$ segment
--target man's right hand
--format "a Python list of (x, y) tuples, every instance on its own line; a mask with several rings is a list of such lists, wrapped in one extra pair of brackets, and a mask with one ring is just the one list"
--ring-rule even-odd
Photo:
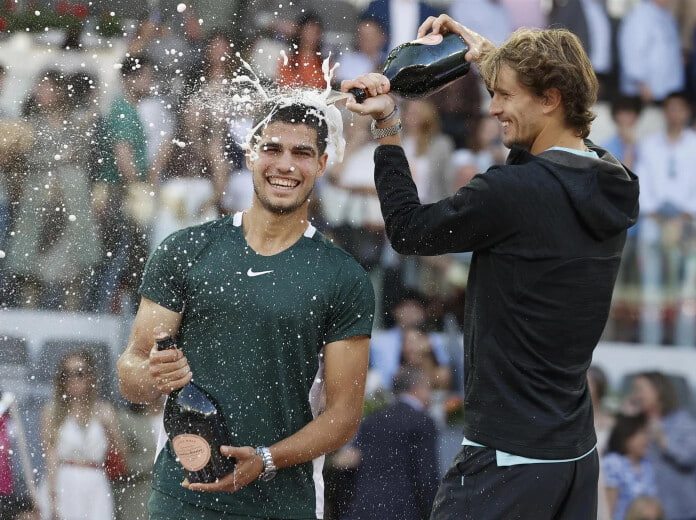
[(421, 25), (418, 30), (417, 37), (421, 38), (430, 32), (433, 34), (442, 34), (453, 33), (458, 35), (469, 45), (469, 50), (465, 56), (466, 61), (475, 63), (485, 56), (485, 54), (495, 49), (494, 44), (489, 40), (458, 22), (446, 14), (443, 14), (437, 17), (429, 16)]
[[(148, 365), (149, 373), (154, 380), (157, 388), (164, 394), (168, 394), (175, 390), (181, 388), (190, 382), (192, 378), (192, 374), (187, 360), (183, 353), (180, 349), (176, 348), (159, 351), (155, 342), (149, 354)], [(163, 339), (158, 332), (157, 339)]]

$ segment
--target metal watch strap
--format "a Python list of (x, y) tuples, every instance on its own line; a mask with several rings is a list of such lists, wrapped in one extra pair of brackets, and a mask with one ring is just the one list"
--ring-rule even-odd
[(400, 119), (397, 119), (396, 123), (387, 127), (381, 128), (377, 128), (375, 119), (372, 121), (370, 129), (373, 139), (380, 139), (386, 137), (395, 135), (399, 133), (402, 129), (402, 123)]
[(262, 446), (256, 448), (256, 453), (261, 457), (263, 462), (264, 468), (263, 472), (258, 476), (259, 480), (266, 481), (270, 481), (275, 477), (277, 472), (277, 468), (274, 463), (270, 450), (266, 447), (260, 447)]

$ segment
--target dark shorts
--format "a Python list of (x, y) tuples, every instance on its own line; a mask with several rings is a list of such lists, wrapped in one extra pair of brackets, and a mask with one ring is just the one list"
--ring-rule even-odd
[(596, 519), (599, 462), (596, 450), (582, 459), (571, 462), (531, 464), (497, 467), (495, 449), (470, 446), (463, 446), (443, 480), (438, 491), (430, 520), (581, 520)]

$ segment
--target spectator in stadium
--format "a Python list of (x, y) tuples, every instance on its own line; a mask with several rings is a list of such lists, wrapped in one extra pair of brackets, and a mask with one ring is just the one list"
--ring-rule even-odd
[[(427, 317), (426, 310), (426, 299), (419, 291), (409, 290), (402, 294), (400, 298), (393, 306), (390, 312), (394, 321), (394, 325), (385, 329), (374, 331), (370, 343), (370, 365), (380, 377), (382, 387), (389, 389), (394, 375), (398, 372), (402, 356), (405, 330), (415, 328), (421, 328), (425, 326)], [(438, 366), (446, 366), (450, 363), (447, 350), (439, 338), (431, 337), (432, 347)]]
[(660, 502), (657, 498), (648, 496), (640, 496), (633, 500), (629, 506), (624, 520), (666, 520), (663, 509)]
[[(635, 172), (641, 180), (640, 204), (641, 212), (638, 233), (638, 248), (643, 304), (641, 311), (640, 341), (658, 346), (670, 338), (675, 344), (685, 346), (694, 345), (696, 341), (696, 316), (693, 311), (696, 300), (696, 250), (692, 239), (694, 231), (693, 219), (696, 215), (696, 199), (691, 195), (694, 184), (693, 167), (696, 162), (696, 131), (689, 126), (692, 115), (690, 103), (682, 93), (672, 93), (665, 99), (662, 109), (666, 125), (665, 130), (647, 135), (638, 142)], [(667, 304), (675, 307), (676, 320), (673, 333), (667, 335), (663, 324)]]
[(469, 27), (476, 32), (489, 35), (489, 39), (496, 45), (500, 45), (509, 37), (512, 32), (512, 21), (509, 9), (507, 5), (499, 0), (456, 0), (449, 6), (449, 14), (453, 19), (462, 20), (466, 20)]
[(559, 28), (566, 28), (579, 37), (589, 57), (594, 70), (597, 75), (600, 86), (600, 90), (598, 96), (600, 100), (609, 99), (613, 91), (610, 82), (613, 78), (613, 67), (614, 31), (607, 11), (606, 0), (555, 0), (549, 15), (548, 23), (550, 27)]
[(58, 365), (54, 383), (52, 400), (42, 411), (41, 426), (42, 443), (46, 464), (46, 475), (41, 487), (42, 518), (69, 520), (99, 519), (106, 520), (115, 518), (112, 491), (104, 467), (107, 452), (111, 446), (124, 454), (125, 445), (118, 427), (118, 420), (113, 406), (99, 397), (99, 385), (93, 356), (88, 351), (77, 351), (68, 354), (61, 359)]
[(305, 11), (296, 21), (295, 33), (290, 43), (288, 54), (279, 61), (276, 79), (278, 84), (284, 87), (298, 87), (322, 90), (326, 88), (326, 81), (322, 69), (323, 59), (328, 57), (328, 52), (325, 57), (322, 54), (324, 50), (324, 32), (322, 20), (315, 11)]
[(387, 33), (386, 52), (401, 44), (415, 39), (419, 25), (430, 16), (437, 16), (438, 12), (427, 2), (419, 0), (373, 0), (359, 16), (364, 19), (369, 18), (374, 19), (384, 27)]
[(602, 459), (602, 465), (609, 508), (613, 520), (623, 520), (627, 509), (632, 500), (642, 495), (657, 496), (654, 464), (646, 457), (649, 443), (648, 424), (648, 418), (645, 414), (633, 415), (626, 415), (618, 414), (607, 444), (607, 452)]
[(445, 391), (451, 389), (452, 373), (448, 365), (439, 363), (434, 352), (431, 338), (426, 331), (418, 327), (409, 327), (403, 331), (402, 347), (400, 363), (400, 368), (414, 368), (424, 373), (432, 390)]
[(622, 18), (618, 33), (618, 42), (620, 73), (620, 93), (625, 96), (638, 97), (645, 103), (659, 102), (663, 100), (671, 93), (685, 89), (684, 66), (681, 43), (676, 19), (668, 8), (669, 0), (642, 0)]
[(177, 110), (177, 126), (173, 140), (165, 144), (152, 169), (152, 175), (158, 188), (159, 196), (159, 204), (153, 226), (151, 242), (154, 248), (171, 233), (180, 229), (218, 218), (223, 191), (227, 182), (228, 172), (228, 165), (225, 159), (224, 134), (210, 119), (214, 116), (208, 111), (201, 111), (195, 102), (189, 99)]
[(138, 102), (149, 94), (153, 71), (152, 62), (146, 57), (129, 56), (122, 61), (120, 70), (123, 90), (122, 96), (114, 100), (106, 117), (104, 128), (104, 139), (99, 143), (102, 147), (98, 178), (93, 187), (93, 209), (98, 220), (106, 252), (97, 271), (97, 278), (91, 289), (90, 297), (94, 310), (100, 312), (112, 312), (119, 309), (121, 302), (119, 296), (123, 294), (127, 303), (134, 304), (134, 293), (147, 255), (148, 229), (155, 203), (149, 193), (152, 189), (148, 184), (147, 142), (144, 127), (137, 111)]
[(679, 403), (679, 398), (670, 377), (660, 372), (642, 372), (633, 379), (632, 400), (649, 419), (649, 450), (647, 456), (654, 466), (657, 486), (657, 497), (661, 500), (667, 520), (688, 520), (696, 518), (696, 496), (694, 485), (696, 481), (696, 419), (683, 407)]
[(427, 412), (431, 393), (431, 388), (426, 375), (416, 367), (404, 367), (393, 378), (393, 388), (396, 399), (394, 403), (364, 419), (353, 444), (359, 453), (361, 461), (357, 471), (355, 489), (345, 520), (363, 520), (369, 518), (379, 518), (383, 520), (426, 520), (429, 516), (437, 486), (439, 473), (436, 451), (438, 433), (434, 422)]
[(92, 214), (87, 162), (88, 139), (73, 122), (73, 113), (69, 102), (67, 81), (59, 71), (49, 70), (40, 75), (28, 105), (28, 121), (33, 129), (35, 145), (27, 151), (27, 175), (23, 183), (14, 220), (14, 226), (8, 242), (7, 268), (23, 281), (21, 300), (29, 306), (54, 309), (81, 310), (84, 291), (82, 285), (89, 273), (98, 264), (100, 253), (100, 240)]
[(336, 59), (341, 63), (336, 72), (336, 79), (340, 81), (353, 78), (361, 74), (382, 70), (386, 56), (384, 50), (387, 35), (383, 26), (375, 18), (359, 18), (353, 41), (354, 50), (345, 53)]

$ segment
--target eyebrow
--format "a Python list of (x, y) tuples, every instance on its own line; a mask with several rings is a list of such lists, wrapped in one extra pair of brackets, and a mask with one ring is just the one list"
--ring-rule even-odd
[[(309, 145), (305, 145), (299, 144), (301, 145), (296, 145), (292, 147), (292, 151), (308, 151), (316, 155), (317, 151), (314, 146)], [(282, 148), (283, 144), (279, 142), (270, 141), (268, 142), (262, 143), (261, 148)]]

